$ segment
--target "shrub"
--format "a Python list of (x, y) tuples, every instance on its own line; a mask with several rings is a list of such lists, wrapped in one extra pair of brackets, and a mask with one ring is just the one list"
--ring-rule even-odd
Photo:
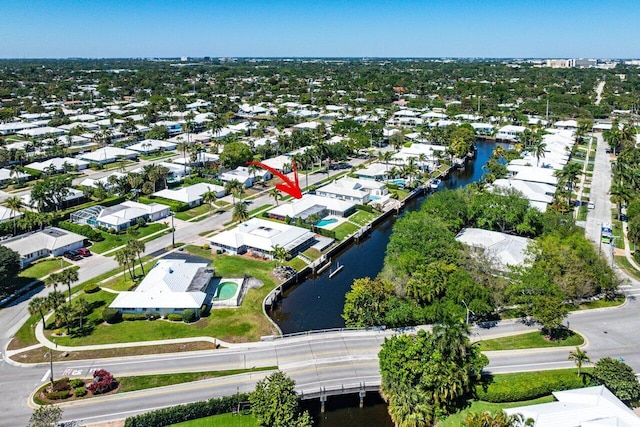
[(210, 308), (205, 302), (200, 308), (200, 317), (207, 317), (210, 313)]
[(235, 410), (240, 402), (245, 402), (249, 400), (249, 394), (236, 394), (236, 395), (196, 402), (184, 405), (166, 408), (127, 418), (125, 422), (125, 427), (153, 427), (165, 425), (170, 425), (185, 421), (231, 412)]
[(558, 371), (528, 372), (526, 373), (506, 374), (495, 377), (484, 377), (481, 385), (476, 386), (476, 396), (480, 400), (497, 403), (530, 400), (545, 396), (550, 394), (554, 391), (559, 391), (584, 387), (586, 378), (577, 376), (574, 370), (562, 370)]
[(147, 320), (154, 320), (159, 319), (162, 317), (160, 313), (158, 312), (146, 312), (144, 313), (146, 321)]
[(74, 379), (70, 381), (70, 383), (71, 387), (76, 388), (80, 387), (84, 387), (84, 381), (81, 379)]
[(185, 309), (182, 314), (182, 318), (185, 323), (190, 323), (195, 321), (196, 319), (195, 310), (191, 309)]
[(95, 394), (99, 394), (106, 393), (114, 389), (118, 384), (114, 377), (107, 371), (103, 369), (99, 369), (93, 373), (93, 382), (87, 386), (87, 389)]
[(113, 324), (118, 322), (123, 319), (120, 313), (119, 310), (111, 308), (105, 308), (102, 313), (102, 317), (104, 321), (110, 324)]
[(49, 392), (45, 393), (45, 397), (50, 400), (61, 400), (70, 397), (70, 390), (61, 390), (63, 391), (59, 391)]
[(75, 388), (73, 392), (76, 397), (81, 397), (86, 395), (87, 393), (87, 389), (83, 387), (78, 387), (80, 388)]
[(207, 250), (211, 249), (210, 248), (210, 244), (208, 243), (206, 243), (202, 245), (202, 249)]
[(85, 285), (83, 289), (85, 293), (89, 294), (97, 292), (101, 289), (100, 288), (97, 283), (96, 285), (95, 283), (93, 284), (89, 284)]
[(182, 315), (174, 313), (172, 313), (167, 315), (167, 319), (171, 321), (182, 321), (183, 319)]
[(146, 313), (126, 313), (122, 314), (122, 319), (126, 321), (147, 320)]
[(356, 207), (356, 209), (364, 211), (371, 213), (373, 213), (373, 209), (370, 205), (366, 205), (358, 204), (354, 207)]
[(88, 225), (81, 225), (69, 222), (70, 221), (60, 221), (58, 224), (59, 227), (77, 234), (79, 234), (95, 242), (104, 240), (104, 238), (99, 231), (94, 229)]
[(69, 379), (70, 378), (66, 377), (54, 381), (53, 383), (52, 392), (56, 392), (64, 390), (68, 390), (71, 388)]

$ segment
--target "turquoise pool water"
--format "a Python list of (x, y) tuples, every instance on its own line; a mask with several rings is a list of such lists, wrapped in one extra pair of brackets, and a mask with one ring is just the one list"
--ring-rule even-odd
[(381, 198), (380, 196), (374, 195), (370, 195), (370, 199), (373, 200), (380, 200)]
[(338, 220), (334, 218), (329, 218), (331, 219), (325, 219), (318, 221), (315, 225), (320, 227), (324, 226), (338, 222)]
[(398, 185), (404, 185), (405, 183), (405, 179), (396, 179), (389, 181), (393, 184)]
[(223, 282), (218, 285), (216, 296), (217, 300), (227, 300), (233, 298), (236, 293), (238, 288), (238, 284), (234, 282)]

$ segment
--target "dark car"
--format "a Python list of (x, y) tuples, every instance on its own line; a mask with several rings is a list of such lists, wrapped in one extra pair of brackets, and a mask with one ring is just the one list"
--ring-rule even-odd
[(83, 257), (88, 257), (92, 255), (92, 254), (89, 249), (85, 248), (80, 248), (76, 250), (77, 253)]
[(73, 250), (72, 251), (68, 251), (63, 254), (64, 257), (71, 260), (76, 261), (77, 261), (83, 258), (82, 257), (77, 251)]

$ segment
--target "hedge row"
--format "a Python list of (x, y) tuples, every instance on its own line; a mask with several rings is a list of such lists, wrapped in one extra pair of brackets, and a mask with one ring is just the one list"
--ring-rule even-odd
[(369, 205), (356, 204), (355, 207), (356, 209), (372, 213), (374, 212), (374, 209)]
[(176, 201), (160, 197), (158, 197), (151, 195), (147, 195), (149, 196), (144, 196), (140, 197), (138, 201), (141, 203), (147, 204), (158, 203), (169, 206), (173, 212), (182, 212), (190, 209), (190, 206), (186, 203)]
[(476, 393), (479, 400), (496, 403), (511, 402), (530, 400), (549, 395), (554, 391), (559, 391), (585, 387), (590, 382), (587, 376), (578, 376), (575, 370), (556, 370), (554, 371), (544, 371), (508, 374), (503, 374), (493, 377), (483, 377), (483, 384), (476, 386)]
[(202, 418), (225, 413), (229, 413), (236, 409), (239, 403), (249, 400), (249, 394), (236, 394), (236, 395), (203, 401), (162, 409), (131, 417), (126, 419), (125, 423), (125, 427), (150, 427), (165, 426), (195, 419)]
[(88, 225), (81, 225), (69, 222), (70, 221), (61, 221), (58, 223), (58, 227), (72, 232), (83, 236), (94, 242), (103, 241), (104, 237), (102, 233)]

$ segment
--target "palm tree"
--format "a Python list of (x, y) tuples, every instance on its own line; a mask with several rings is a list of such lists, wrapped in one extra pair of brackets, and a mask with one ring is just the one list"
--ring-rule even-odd
[(126, 247), (122, 249), (115, 252), (114, 257), (118, 263), (123, 269), (123, 281), (127, 282), (126, 281), (126, 270), (129, 268), (130, 275), (132, 280), (134, 280), (133, 274), (129, 266), (129, 260), (130, 258)]
[(633, 193), (627, 186), (620, 182), (614, 182), (611, 186), (610, 190), (611, 200), (612, 203), (616, 204), (618, 213), (617, 216), (618, 220), (620, 220), (621, 216), (622, 205), (628, 203), (633, 197)]
[(568, 360), (574, 361), (577, 367), (578, 372), (578, 376), (580, 376), (582, 367), (584, 363), (588, 363), (592, 361), (590, 359), (587, 355), (587, 352), (582, 350), (577, 346), (574, 351), (569, 352)]
[(280, 192), (277, 188), (273, 187), (269, 190), (268, 194), (275, 200), (277, 206), (279, 205), (279, 201), (281, 198), (282, 197)]
[(61, 292), (55, 291), (50, 293), (47, 297), (47, 302), (48, 306), (54, 310), (54, 312), (58, 310), (58, 307), (64, 304), (65, 300), (64, 296)]
[(13, 223), (13, 234), (16, 235), (16, 219), (15, 212), (19, 212), (23, 209), (23, 204), (20, 198), (16, 196), (10, 196), (6, 201), (7, 206), (10, 210)]
[(57, 273), (51, 273), (50, 275), (45, 278), (44, 282), (47, 287), (53, 286), (54, 292), (57, 292), (57, 286), (61, 283), (61, 279), (59, 274)]
[(137, 173), (129, 173), (127, 176), (127, 181), (132, 191), (134, 191), (136, 195), (136, 200), (137, 200), (140, 190), (145, 181), (141, 174)]
[(62, 321), (66, 324), (67, 335), (70, 335), (70, 319), (72, 318), (74, 311), (73, 307), (69, 301), (58, 306), (55, 312), (57, 322), (58, 321)]
[(276, 261), (279, 265), (283, 265), (290, 256), (289, 252), (283, 247), (277, 244), (272, 247), (271, 255)]
[(233, 222), (234, 221), (242, 222), (245, 221), (249, 218), (248, 210), (247, 207), (244, 202), (240, 202), (236, 204), (235, 203), (232, 215)]
[(212, 210), (215, 203), (217, 199), (216, 193), (210, 190), (207, 190), (202, 196), (202, 198), (203, 202), (209, 204), (209, 209)]
[(145, 275), (145, 272), (141, 258), (141, 254), (145, 252), (145, 244), (141, 241), (136, 239), (132, 239), (127, 242), (126, 247), (137, 257), (141, 268), (142, 274)]
[(81, 297), (75, 301), (74, 308), (74, 312), (79, 316), (80, 324), (80, 329), (83, 330), (83, 317), (91, 312), (91, 305), (85, 298)]
[(225, 183), (225, 192), (228, 194), (232, 194), (232, 199), (234, 206), (235, 204), (235, 199), (237, 191), (237, 188), (242, 186), (238, 180), (234, 179)]
[(36, 296), (29, 301), (28, 310), (31, 315), (35, 315), (36, 313), (40, 314), (43, 324), (43, 328), (46, 327), (45, 317), (44, 316), (50, 306), (49, 305), (50, 301), (44, 297), (38, 297)]
[(536, 166), (538, 167), (540, 158), (544, 158), (545, 156), (546, 144), (540, 140), (535, 140), (532, 145), (531, 147), (531, 151), (536, 158), (537, 160)]
[(71, 301), (71, 283), (78, 281), (79, 277), (78, 276), (78, 269), (74, 267), (75, 268), (69, 268), (62, 271), (58, 275), (60, 282), (67, 284), (68, 290), (68, 300)]
[(183, 175), (186, 176), (187, 174), (187, 158), (186, 154), (189, 149), (189, 145), (188, 143), (183, 141), (177, 144), (177, 149), (181, 151), (183, 155), (184, 169)]

